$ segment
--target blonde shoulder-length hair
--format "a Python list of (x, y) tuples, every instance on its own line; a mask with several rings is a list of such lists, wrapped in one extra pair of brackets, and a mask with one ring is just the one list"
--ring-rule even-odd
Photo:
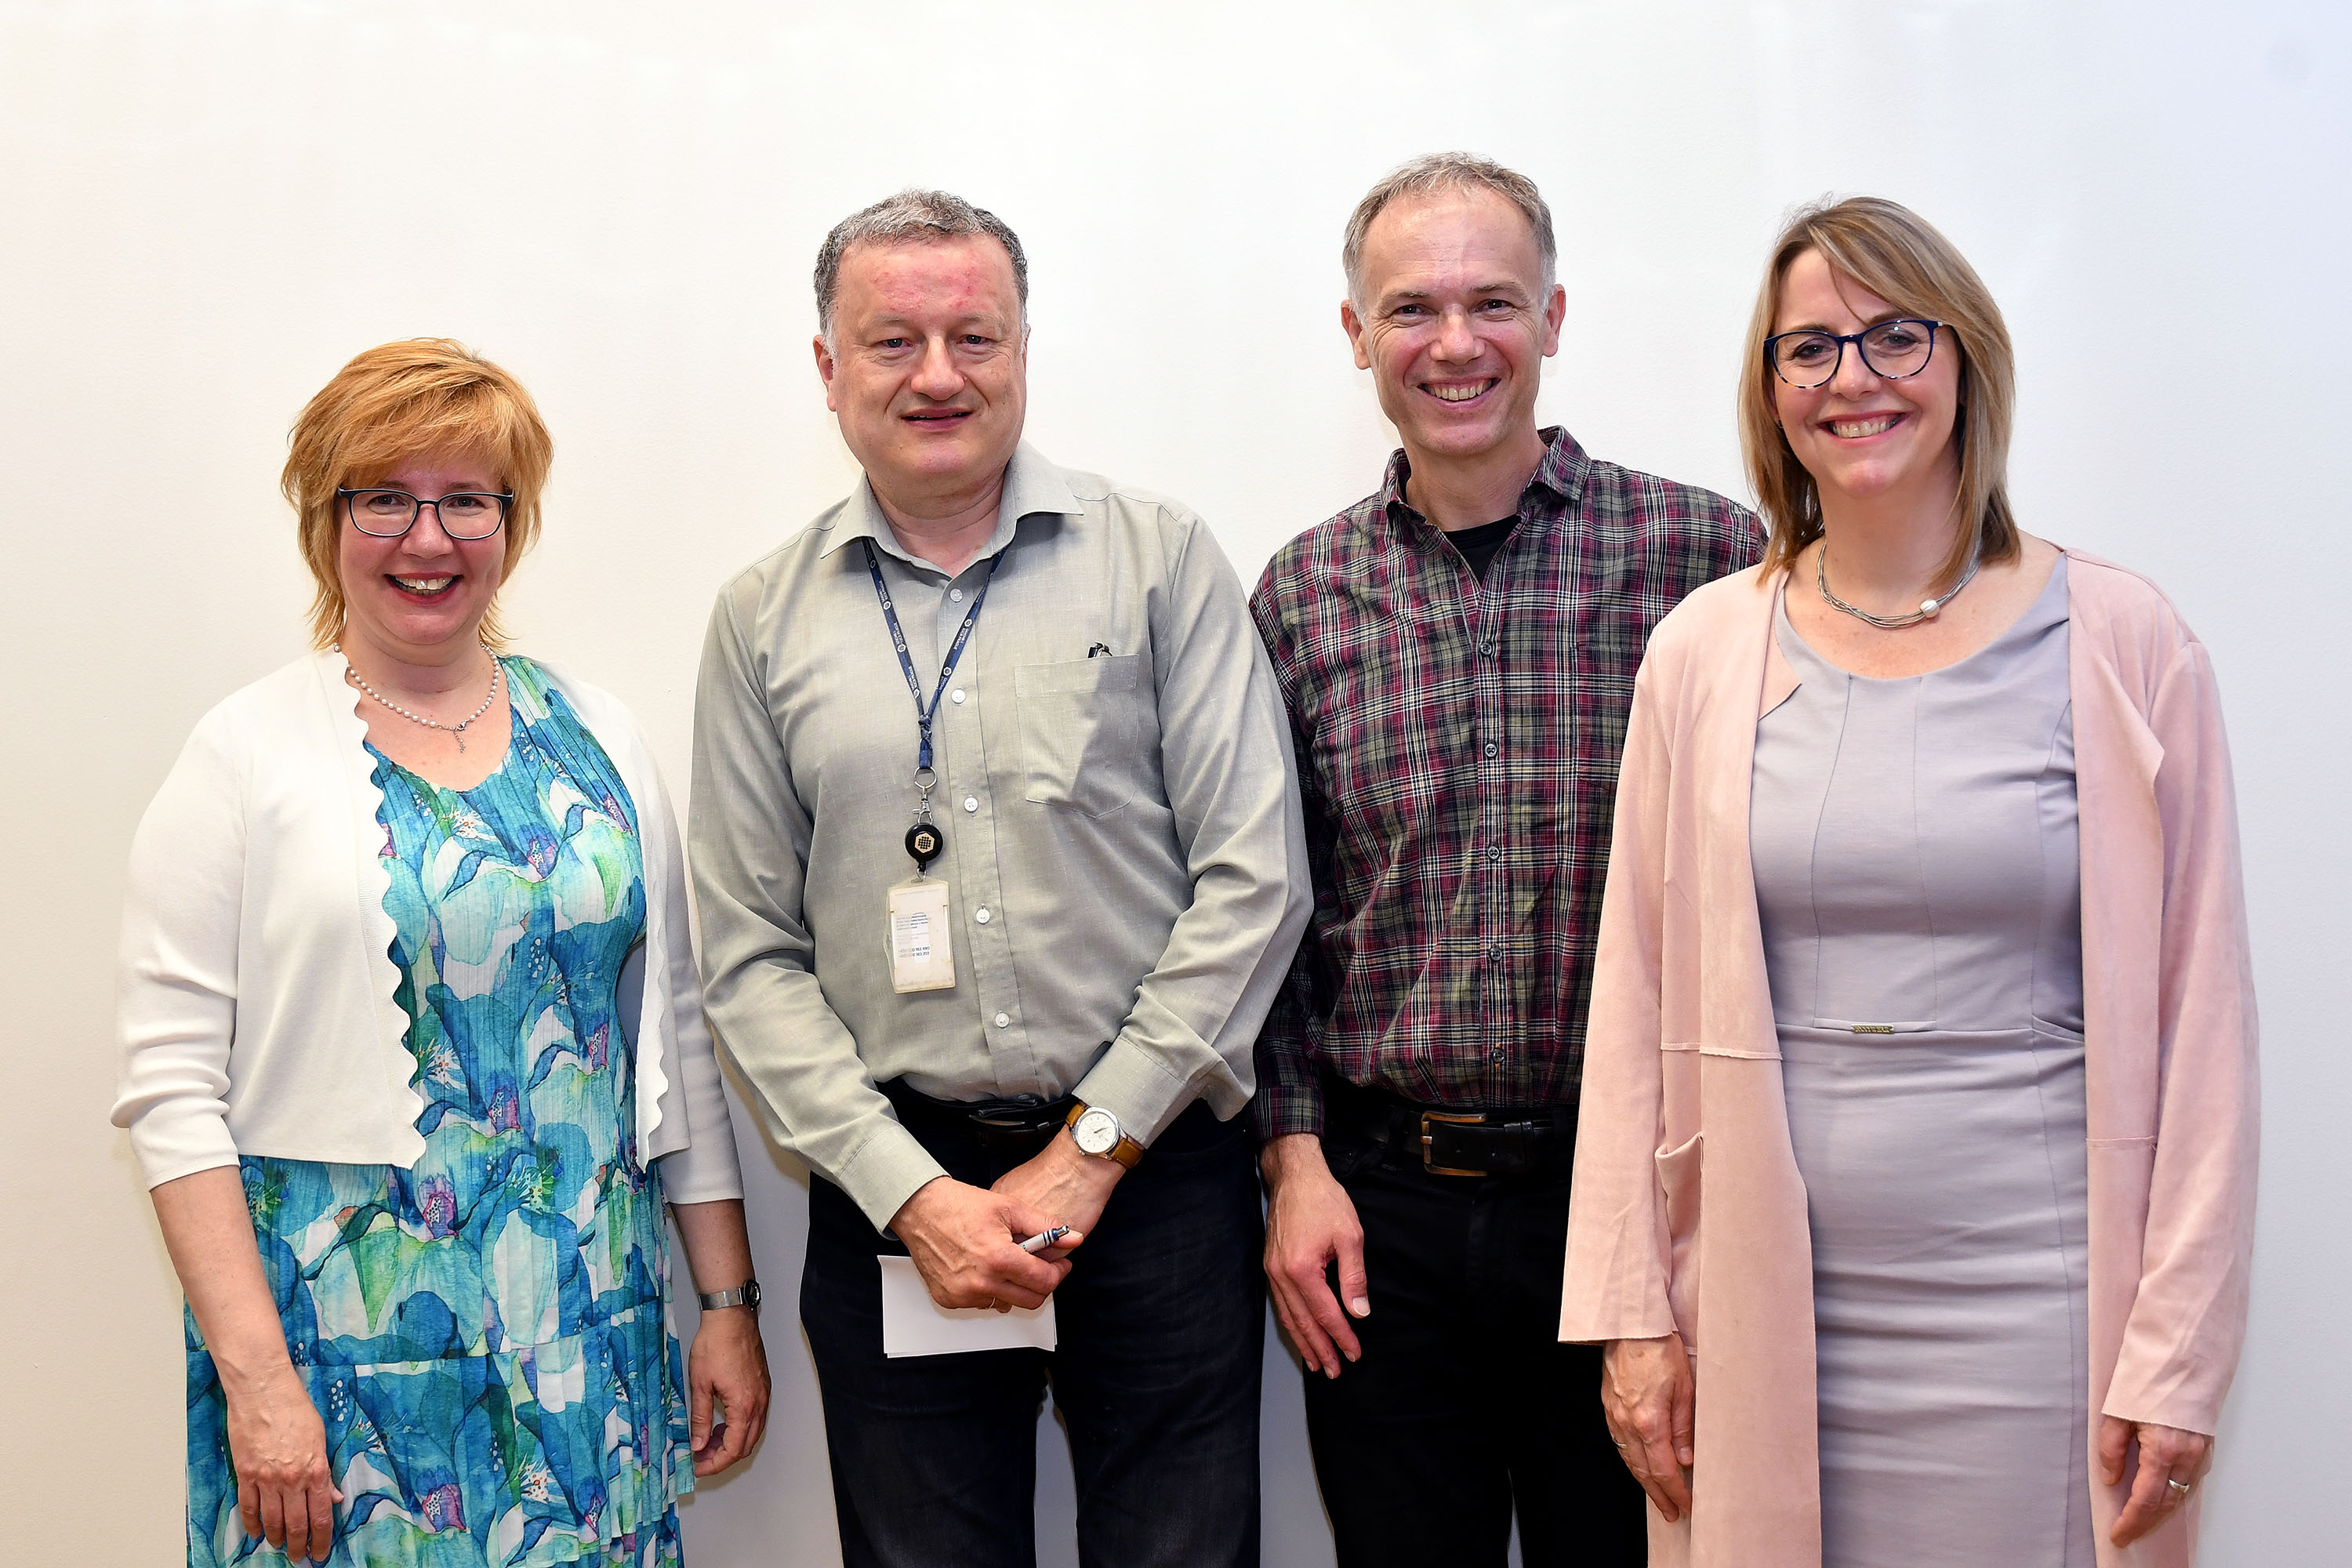
[(2021, 538), (2006, 490), (2006, 465), (2014, 410), (2014, 364), (2011, 341), (1998, 307), (1977, 273), (1947, 237), (1908, 208), (1879, 197), (1853, 197), (1809, 205), (1789, 218), (1774, 246), (1748, 331), (1738, 403), (1738, 422), (1746, 466), (1769, 533), (1763, 556), (1766, 570), (1785, 570), (1822, 529), (1819, 488), (1796, 458), (1779, 424), (1766, 341), (1773, 333), (1787, 271), (1801, 254), (1818, 251), (1835, 274), (1882, 298), (1897, 311), (1943, 322), (1937, 351), (1958, 353), (1958, 409), (1954, 438), (1959, 445), (1960, 468), (1954, 518), (1974, 523), (1956, 527), (1954, 543), (1937, 581), (1947, 585), (1964, 573), (1972, 555), (1990, 563), (2016, 556)]
[[(339, 638), (349, 611), (340, 575), (341, 521), (337, 489), (377, 485), (410, 458), (451, 456), (481, 460), (513, 498), (503, 531), (503, 576), (510, 574), (536, 540), (541, 521), (541, 497), (552, 459), (551, 438), (532, 399), (512, 374), (451, 339), (420, 338), (383, 344), (356, 355), (305, 405), (293, 425), (280, 489), (297, 512), (299, 549), (315, 582), (308, 622), (314, 647), (323, 649)], [(483, 616), (479, 636), (493, 649), (505, 647), (495, 602)]]

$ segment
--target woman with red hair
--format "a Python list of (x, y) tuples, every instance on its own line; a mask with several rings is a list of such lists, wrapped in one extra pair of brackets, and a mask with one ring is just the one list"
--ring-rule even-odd
[[(121, 948), (121, 1085), (113, 1120), (129, 1130), (188, 1303), (190, 1564), (291, 1559), (373, 1565), (451, 1562), (452, 1531), (472, 1537), (466, 1559), (656, 1565), (678, 1561), (676, 1499), (757, 1442), (769, 1396), (735, 1152), (689, 946), (682, 857), (669, 804), (642, 735), (613, 697), (502, 647), (497, 595), (536, 534), (551, 445), (531, 399), (509, 374), (449, 341), (417, 339), (360, 354), (301, 412), (283, 480), (314, 583), (313, 652), (230, 697), (203, 719), (142, 822), (133, 847)], [(687, 1363), (667, 1326), (667, 1205), (709, 1308)]]

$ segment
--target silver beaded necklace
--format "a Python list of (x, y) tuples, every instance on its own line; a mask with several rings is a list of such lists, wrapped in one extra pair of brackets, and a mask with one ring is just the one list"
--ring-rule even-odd
[[(465, 720), (451, 726), (416, 713), (390, 700), (370, 685), (346, 659), (346, 671), (352, 682), (364, 693), (390, 710), (422, 726), (452, 733), (461, 752), (467, 750), (462, 731), (485, 714), (499, 696), (501, 668), (496, 655), (491, 653), (492, 677), (489, 691), (483, 702)], [(340, 653), (340, 642), (331, 645), (331, 651)], [(491, 651), (484, 645), (486, 653)]]
[(1827, 542), (1823, 539), (1817, 559), (1817, 586), (1823, 600), (1835, 608), (1880, 629), (1901, 629), (1933, 618), (1967, 586), (1978, 572), (1980, 562), (1973, 553), (1965, 572), (1948, 594), (1922, 600), (1918, 611), (1898, 616), (1879, 616), (1843, 601), (1832, 592), (1826, 581)]

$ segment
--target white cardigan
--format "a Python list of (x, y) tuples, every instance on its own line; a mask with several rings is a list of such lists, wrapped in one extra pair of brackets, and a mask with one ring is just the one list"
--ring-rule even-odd
[[(121, 1060), (112, 1122), (126, 1129), (150, 1186), (252, 1155), (412, 1167), (425, 1146), (415, 1124), (423, 1107), (395, 987), (379, 789), (340, 654), (307, 656), (230, 696), (202, 719), (143, 817), (133, 842), (120, 950), (118, 1015)], [(737, 1153), (690, 948), (683, 856), (670, 804), (647, 746), (624, 707), (608, 694), (541, 665), (614, 762), (635, 803), (646, 881), (646, 934), (621, 976), (620, 1016), (635, 1019), (638, 1144), (647, 1162), (661, 1157), (664, 1194), (672, 1203), (740, 1197)]]

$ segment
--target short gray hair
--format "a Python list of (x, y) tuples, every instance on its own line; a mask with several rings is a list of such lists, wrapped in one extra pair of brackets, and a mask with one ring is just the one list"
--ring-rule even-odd
[(1011, 259), (1024, 320), (1028, 298), (1028, 270), (1025, 254), (1016, 236), (1000, 217), (949, 192), (909, 188), (858, 211), (834, 226), (820, 247), (814, 278), (821, 331), (830, 343), (833, 331), (833, 315), (842, 261), (851, 247), (859, 243), (887, 245), (940, 240), (984, 233), (1001, 243)]
[(1371, 187), (1354, 210), (1346, 229), (1342, 258), (1350, 299), (1360, 304), (1360, 271), (1365, 237), (1372, 223), (1388, 204), (1400, 197), (1420, 196), (1448, 190), (1487, 190), (1509, 202), (1528, 222), (1536, 242), (1542, 288), (1548, 296), (1556, 281), (1557, 247), (1550, 212), (1535, 184), (1524, 175), (1489, 159), (1465, 151), (1427, 154), (1399, 165)]

